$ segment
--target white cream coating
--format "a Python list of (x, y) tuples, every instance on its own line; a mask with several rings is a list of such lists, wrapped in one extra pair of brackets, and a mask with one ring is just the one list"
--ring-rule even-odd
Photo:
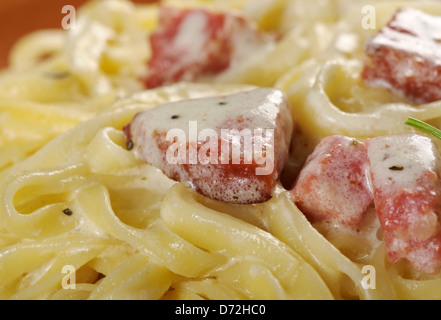
[[(426, 273), (437, 273), (441, 266), (441, 258), (439, 254), (439, 200), (440, 188), (436, 181), (437, 177), (431, 174), (439, 174), (441, 162), (439, 152), (433, 141), (428, 137), (416, 134), (402, 134), (368, 139), (366, 142), (371, 170), (372, 181), (376, 195), (376, 204), (387, 207), (379, 215), (381, 216), (389, 259), (394, 263), (403, 258), (408, 259), (410, 263), (416, 270)], [(399, 197), (405, 194), (405, 198)], [(396, 203), (395, 199), (401, 202)], [(426, 177), (431, 177), (430, 181)]]
[[(268, 147), (265, 161), (270, 161), (275, 171), (270, 172), (272, 178), (277, 178), (288, 155), (293, 127), (293, 123), (286, 96), (280, 90), (265, 88), (259, 88), (253, 90), (241, 92), (234, 95), (180, 101), (166, 104), (145, 111), (136, 115), (130, 125), (130, 131), (134, 145), (135, 156), (161, 169), (168, 175), (174, 176), (178, 174), (180, 181), (199, 182), (197, 189), (202, 189), (204, 194), (212, 195), (219, 199), (232, 202), (237, 198), (237, 203), (251, 203), (261, 201), (267, 187), (258, 174), (245, 178), (238, 177), (232, 181), (228, 180), (229, 187), (221, 184), (225, 184), (225, 177), (220, 167), (212, 166), (213, 164), (184, 168), (174, 163), (170, 163), (163, 150), (158, 145), (157, 137), (158, 133), (165, 134), (171, 130), (183, 133), (185, 141), (179, 140), (183, 147), (189, 142), (187, 165), (190, 158), (191, 144), (195, 144), (200, 132), (204, 130), (209, 130), (222, 138), (222, 129), (227, 130), (236, 129), (240, 132), (244, 129), (249, 129), (253, 135), (255, 129), (265, 131), (270, 130), (274, 131), (272, 150), (274, 154), (268, 154)], [(197, 123), (197, 132), (192, 132), (194, 128), (189, 128), (190, 123)]]
[(393, 21), (391, 21), (390, 26), (396, 28), (400, 28), (413, 33), (419, 37), (437, 41), (441, 39), (441, 19), (439, 16), (435, 16), (431, 15), (419, 10), (411, 8), (404, 8), (397, 13)]
[(208, 40), (208, 33), (206, 32), (207, 24), (208, 20), (206, 14), (200, 11), (193, 11), (185, 18), (180, 26), (177, 34), (173, 41), (172, 47), (178, 50), (185, 50), (185, 54), (181, 56), (183, 57), (185, 63), (196, 61), (200, 55), (200, 53), (204, 48), (205, 45)]
[(252, 59), (257, 56), (257, 53), (267, 50), (272, 47), (275, 43), (274, 37), (269, 34), (263, 34), (253, 25), (249, 23), (240, 23), (238, 19), (230, 16), (229, 20), (232, 25), (231, 30), (232, 54), (229, 68), (233, 68), (240, 63)]
[(382, 28), (380, 32), (369, 42), (368, 50), (375, 50), (382, 46), (390, 47), (407, 52), (413, 52), (427, 59), (435, 65), (441, 65), (441, 18), (430, 15), (415, 9), (407, 8), (399, 11), (388, 25)]
[(430, 138), (416, 134), (402, 134), (369, 139), (368, 148), (368, 156), (370, 160), (370, 166), (373, 179), (377, 185), (381, 185), (385, 192), (393, 192), (394, 189), (409, 187), (416, 187), (418, 178), (429, 170), (434, 171), (439, 167), (440, 163), (439, 157), (436, 157), (435, 145)]
[[(178, 129), (185, 132), (187, 140), (190, 140), (189, 125), (191, 121), (197, 121), (197, 131), (199, 132), (205, 129), (214, 129), (220, 138), (222, 129), (230, 129), (230, 127), (220, 128), (224, 122), (227, 126), (228, 121), (241, 118), (246, 119), (251, 119), (253, 127), (248, 129), (260, 128), (264, 129), (276, 129), (276, 119), (281, 109), (288, 109), (287, 101), (283, 93), (280, 91), (272, 89), (261, 88), (228, 96), (186, 100), (165, 104), (138, 114), (133, 120), (131, 124), (132, 134), (134, 138), (135, 148), (138, 157), (143, 158), (143, 152), (149, 150), (149, 159), (153, 164), (157, 165), (162, 162), (162, 152), (155, 149), (155, 143), (152, 139), (154, 132), (167, 132), (172, 129)], [(177, 116), (177, 119), (172, 119), (173, 116)]]
[[(226, 72), (241, 63), (249, 60), (256, 56), (256, 53), (266, 50), (274, 45), (275, 41), (272, 35), (260, 32), (257, 26), (239, 16), (232, 14), (226, 14), (224, 24), (220, 29), (215, 32), (224, 34), (216, 41), (218, 41), (227, 35), (226, 40), (232, 48), (228, 69), (222, 71), (221, 74)], [(177, 35), (170, 47), (186, 53), (181, 56), (181, 60), (177, 66), (170, 66), (179, 70), (178, 66), (194, 63), (201, 60), (201, 53), (208, 47), (215, 45), (220, 45), (220, 43), (215, 44), (210, 42), (210, 36), (207, 31), (210, 23), (208, 16), (204, 11), (196, 10), (191, 12), (185, 17), (180, 26)], [(192, 75), (185, 75), (184, 79), (192, 80)]]

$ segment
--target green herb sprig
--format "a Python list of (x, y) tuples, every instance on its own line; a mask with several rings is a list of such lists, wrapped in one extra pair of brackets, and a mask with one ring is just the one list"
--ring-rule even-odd
[(439, 139), (441, 139), (441, 130), (422, 121), (411, 117), (409, 117), (405, 124), (414, 127), (432, 135), (438, 138)]

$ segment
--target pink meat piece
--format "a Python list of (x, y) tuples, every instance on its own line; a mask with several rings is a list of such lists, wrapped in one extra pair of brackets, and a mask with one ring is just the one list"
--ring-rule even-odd
[(364, 213), (372, 202), (373, 198), (369, 183), (367, 153), (364, 144), (350, 137), (336, 135), (324, 138), (317, 146), (304, 165), (291, 192), (293, 194), (295, 203), (306, 216), (313, 221), (325, 221), (335, 225), (355, 229), (360, 222)]
[(150, 37), (152, 56), (148, 64), (148, 72), (143, 80), (147, 89), (182, 81), (195, 81), (215, 76), (226, 70), (242, 59), (247, 59), (259, 49), (272, 41), (272, 37), (259, 31), (256, 26), (244, 17), (236, 14), (219, 12), (212, 12), (205, 9), (182, 9), (160, 6), (158, 29)]
[(368, 58), (361, 76), (366, 83), (375, 86), (385, 87), (397, 94), (410, 99), (420, 104), (441, 100), (441, 17), (431, 15), (415, 9), (407, 8), (398, 11), (390, 22), (366, 43), (365, 50)]
[[(286, 96), (281, 91), (268, 88), (260, 88), (226, 96), (179, 101), (162, 105), (139, 113), (123, 129), (127, 139), (132, 144), (136, 157), (160, 169), (172, 180), (190, 183), (196, 191), (212, 199), (233, 203), (247, 204), (263, 202), (271, 198), (273, 189), (287, 160), (294, 125)], [(213, 137), (208, 140), (200, 137), (203, 131), (212, 133)], [(190, 123), (198, 126), (193, 140)], [(182, 146), (184, 151), (179, 159), (174, 156)], [(176, 141), (172, 139), (175, 133), (185, 138)]]
[(388, 259), (391, 263), (395, 263), (402, 259), (407, 259), (414, 269), (424, 273), (433, 274), (438, 272), (441, 267), (441, 241), (440, 214), (441, 197), (440, 168), (440, 156), (437, 147), (431, 139), (425, 136), (414, 134), (405, 134), (393, 136), (377, 137), (366, 140), (366, 144), (370, 166), (370, 170), (374, 194), (374, 202), (383, 231)]

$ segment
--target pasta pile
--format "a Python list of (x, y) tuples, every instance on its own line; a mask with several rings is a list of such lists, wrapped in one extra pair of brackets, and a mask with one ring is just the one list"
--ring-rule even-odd
[[(262, 0), (161, 1), (164, 5), (239, 12), (247, 16), (263, 30), (284, 35), (273, 46), (209, 82), (176, 84), (146, 91), (140, 81), (151, 53), (147, 38), (157, 27), (158, 4), (135, 4), (120, 0), (95, 0), (78, 9), (75, 29), (37, 31), (21, 39), (11, 53), (10, 66), (0, 74), (0, 299), (346, 299), (441, 299), (441, 276), (416, 273), (404, 261), (394, 265), (388, 263), (375, 210), (369, 211), (358, 234), (311, 224), (294, 204), (285, 184), (279, 183), (273, 198), (263, 204), (235, 205), (208, 199), (194, 192), (189, 185), (170, 180), (158, 169), (140, 161), (128, 150), (122, 129), (136, 113), (167, 102), (235, 93), (257, 87), (274, 87), (287, 93), (300, 133), (294, 143), (307, 147), (295, 149), (286, 170), (293, 175), (314, 146), (326, 135), (341, 134), (361, 139), (411, 131), (403, 122), (411, 116), (436, 125), (441, 124), (441, 101), (417, 106), (384, 90), (365, 86), (359, 78), (364, 61), (363, 44), (402, 7), (408, 6), (441, 16), (441, 7), (438, 1)], [(363, 25), (369, 12), (375, 12), (375, 30)]]

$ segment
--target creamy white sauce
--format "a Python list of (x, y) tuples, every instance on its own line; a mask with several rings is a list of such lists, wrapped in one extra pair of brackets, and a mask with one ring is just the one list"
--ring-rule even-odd
[[(441, 65), (441, 18), (433, 16), (417, 10), (411, 9), (407, 9), (399, 12), (397, 14), (388, 26), (383, 27), (380, 32), (369, 42), (369, 47), (374, 50), (381, 46), (386, 46), (407, 52), (411, 52), (427, 59), (432, 63), (437, 65)], [(398, 28), (400, 31), (393, 29)]]
[(413, 134), (404, 134), (402, 135), (388, 136), (370, 139), (367, 144), (372, 176), (375, 184), (393, 190), (397, 188), (416, 186), (418, 178), (429, 170), (436, 171), (439, 164), (439, 160), (436, 155), (434, 142), (429, 138), (421, 135)]
[[(260, 88), (231, 95), (181, 101), (165, 104), (145, 111), (135, 116), (130, 125), (130, 130), (134, 147), (135, 156), (160, 169), (168, 176), (179, 181), (187, 181), (203, 194), (213, 199), (236, 203), (253, 203), (265, 201), (271, 196), (267, 179), (261, 176), (267, 176), (275, 182), (287, 158), (293, 128), (293, 124), (286, 96), (282, 91), (268, 88)], [(246, 176), (228, 177), (230, 166), (219, 168), (219, 164), (232, 165), (240, 163), (242, 158), (246, 164), (251, 164), (253, 160), (259, 165), (254, 172), (244, 172)], [(209, 143), (200, 135), (204, 129), (214, 134), (214, 138), (209, 139), (217, 144), (206, 149), (216, 154), (206, 163), (202, 160), (200, 151)], [(249, 132), (250, 142), (242, 133)], [(253, 145), (251, 149), (245, 151), (247, 144)], [(220, 154), (216, 153), (220, 144)], [(267, 131), (271, 137), (268, 142)], [(197, 166), (183, 166), (197, 164)], [(233, 142), (239, 135), (239, 139)], [(206, 157), (206, 151), (202, 157)], [(250, 162), (246, 162), (249, 156)], [(261, 132), (259, 136), (256, 132)]]
[[(217, 130), (223, 122), (240, 118), (252, 120), (253, 126), (261, 128), (275, 129), (276, 122), (275, 122), (281, 106), (287, 106), (287, 102), (286, 98), (282, 92), (278, 90), (264, 88), (260, 88), (227, 96), (220, 96), (216, 97), (185, 100), (161, 105), (155, 108), (147, 110), (135, 118), (136, 123), (143, 122), (146, 124), (152, 124), (147, 129), (147, 135), (154, 130), (165, 131), (174, 128), (182, 129), (188, 134), (189, 121), (197, 121), (198, 129), (202, 129), (209, 128)], [(177, 116), (175, 120), (171, 118)]]
[(176, 49), (185, 51), (185, 54), (182, 55), (182, 58), (189, 61), (196, 61), (200, 55), (204, 47), (208, 40), (208, 33), (206, 32), (207, 24), (207, 17), (205, 13), (199, 11), (195, 11), (188, 14), (182, 23), (171, 47)]
[(399, 11), (396, 15), (394, 20), (390, 24), (391, 26), (403, 29), (415, 34), (419, 37), (431, 40), (441, 40), (441, 18), (437, 16), (430, 15), (422, 11), (411, 8), (406, 8)]
[[(266, 34), (260, 33), (256, 27), (255, 29), (252, 25), (248, 25), (240, 24), (238, 20), (234, 20), (235, 21), (234, 27), (231, 28), (231, 36), (232, 46), (233, 50), (231, 59), (230, 68), (234, 68), (236, 64), (258, 57), (258, 53), (263, 52), (270, 48), (274, 45), (274, 41), (272, 37)], [(233, 20), (232, 18), (229, 20)]]
[[(164, 161), (163, 150), (159, 150), (153, 137), (155, 132), (167, 133), (171, 131), (184, 133), (186, 142), (197, 141), (200, 132), (206, 129), (216, 132), (218, 137), (222, 137), (222, 129), (229, 130), (233, 127), (243, 126), (244, 129), (250, 129), (254, 135), (254, 129), (276, 130), (276, 120), (280, 113), (285, 112), (280, 116), (285, 118), (286, 122), (291, 123), (290, 117), (288, 110), (288, 103), (286, 97), (281, 91), (267, 88), (260, 88), (227, 96), (186, 100), (165, 104), (138, 114), (131, 123), (131, 131), (135, 148), (135, 153), (138, 158), (143, 159), (156, 166), (161, 167)], [(280, 145), (286, 145), (288, 141), (279, 141)], [(243, 123), (237, 123), (238, 119), (242, 119)]]

